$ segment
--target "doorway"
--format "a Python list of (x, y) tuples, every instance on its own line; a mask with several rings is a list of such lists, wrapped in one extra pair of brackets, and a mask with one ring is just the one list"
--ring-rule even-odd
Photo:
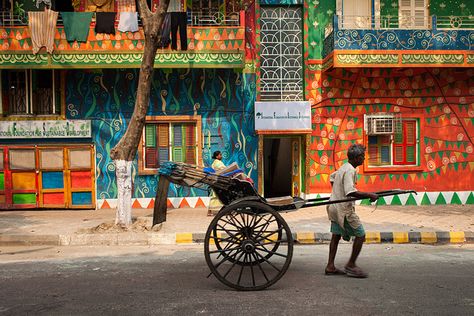
[(264, 195), (266, 198), (287, 196), (299, 196), (300, 192), (301, 173), (300, 160), (300, 146), (301, 142), (299, 137), (265, 137), (263, 142), (264, 168), (264, 175), (263, 179), (264, 185)]

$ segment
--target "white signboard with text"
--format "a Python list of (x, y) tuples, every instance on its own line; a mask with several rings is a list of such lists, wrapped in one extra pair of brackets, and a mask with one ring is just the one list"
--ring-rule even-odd
[(291, 131), (306, 131), (311, 130), (311, 107), (309, 101), (295, 101), (291, 102), (255, 102), (255, 131), (273, 130), (284, 131), (286, 130)]
[(45, 138), (89, 138), (92, 136), (91, 127), (91, 120), (43, 120), (41, 121), (23, 120), (21, 121), (0, 121), (0, 139), (22, 139)]

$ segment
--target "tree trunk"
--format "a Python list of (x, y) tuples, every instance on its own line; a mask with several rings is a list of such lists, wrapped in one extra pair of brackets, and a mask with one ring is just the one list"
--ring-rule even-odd
[(110, 154), (116, 165), (116, 177), (118, 192), (118, 198), (116, 224), (128, 226), (131, 222), (131, 201), (132, 191), (131, 166), (136, 154), (142, 133), (149, 105), (151, 84), (153, 78), (154, 62), (159, 41), (161, 38), (161, 27), (169, 4), (169, 0), (160, 1), (160, 5), (156, 13), (152, 13), (149, 9), (145, 0), (139, 0), (139, 11), (143, 26), (145, 38), (144, 52), (140, 69), (135, 105), (133, 113), (126, 131), (124, 135), (116, 146), (112, 149)]

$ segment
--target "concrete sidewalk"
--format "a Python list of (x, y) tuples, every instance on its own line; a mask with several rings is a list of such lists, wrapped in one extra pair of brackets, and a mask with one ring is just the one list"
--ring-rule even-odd
[[(206, 208), (182, 208), (168, 210), (167, 221), (155, 230), (151, 229), (152, 215), (153, 209), (133, 209), (134, 224), (130, 230), (124, 231), (114, 227), (115, 209), (86, 211), (78, 210), (36, 211), (0, 211), (0, 246), (13, 245), (141, 245), (198, 243), (203, 242), (205, 233), (213, 217), (206, 216)], [(474, 243), (474, 205), (446, 205), (439, 206), (357, 206), (356, 209), (365, 227), (368, 243), (392, 242), (397, 243)], [(329, 223), (324, 206), (300, 209), (289, 213), (281, 213), (289, 225), (295, 240), (299, 243), (326, 243), (330, 240)]]

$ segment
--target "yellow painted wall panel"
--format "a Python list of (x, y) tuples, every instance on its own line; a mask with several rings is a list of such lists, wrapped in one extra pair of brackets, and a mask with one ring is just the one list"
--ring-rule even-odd
[(12, 186), (13, 190), (33, 190), (36, 188), (35, 179), (35, 173), (12, 173)]

